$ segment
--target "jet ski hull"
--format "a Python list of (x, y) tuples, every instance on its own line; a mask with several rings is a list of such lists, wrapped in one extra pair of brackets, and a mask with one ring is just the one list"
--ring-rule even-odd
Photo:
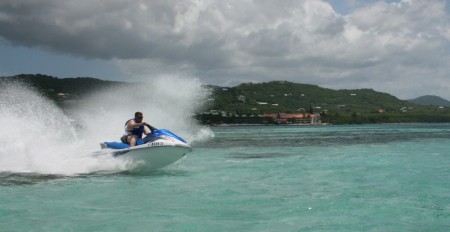
[(127, 160), (125, 161), (130, 161), (138, 167), (140, 168), (144, 168), (147, 170), (153, 170), (157, 169), (162, 168), (176, 162), (183, 157), (188, 153), (192, 151), (192, 148), (188, 146), (152, 146), (148, 147), (138, 147), (118, 150), (112, 151), (112, 155), (117, 158)]
[(182, 158), (188, 153), (192, 151), (192, 148), (181, 138), (166, 129), (162, 129), (158, 130), (155, 130), (145, 138), (138, 141), (138, 145), (131, 147), (127, 144), (119, 142), (107, 142), (101, 143), (102, 150), (95, 154), (109, 154), (116, 158), (125, 160), (131, 164), (133, 169), (136, 168), (148, 170), (152, 170), (162, 168), (175, 162)]

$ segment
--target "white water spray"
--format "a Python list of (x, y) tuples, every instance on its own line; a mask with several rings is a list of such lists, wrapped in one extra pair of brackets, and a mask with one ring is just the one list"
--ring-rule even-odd
[[(22, 84), (7, 84), (0, 86), (0, 124), (2, 128), (0, 132), (0, 172), (30, 172), (34, 173), (71, 175), (89, 173), (100, 171), (119, 171), (128, 169), (128, 164), (108, 156), (96, 157), (89, 155), (94, 151), (99, 149), (99, 143), (105, 141), (118, 141), (123, 132), (123, 126), (126, 120), (132, 118), (136, 110), (144, 113), (144, 120), (156, 127), (169, 129), (184, 138), (189, 142), (207, 139), (213, 134), (210, 130), (195, 123), (192, 119), (193, 114), (206, 98), (208, 93), (197, 80), (174, 77), (165, 77), (157, 79), (151, 83), (115, 88), (93, 94), (81, 100), (66, 114), (50, 101), (29, 87)], [(81, 125), (81, 129), (73, 127), (73, 119)]]
[(84, 133), (82, 137), (87, 139), (101, 142), (117, 140), (123, 135), (124, 125), (127, 120), (134, 117), (134, 113), (138, 111), (143, 113), (145, 121), (157, 128), (162, 129), (168, 129), (190, 142), (207, 138), (210, 130), (197, 124), (193, 119), (195, 113), (199, 106), (203, 104), (205, 100), (209, 95), (209, 92), (204, 89), (199, 81), (195, 79), (188, 79), (171, 76), (165, 76), (146, 83), (132, 84), (126, 86), (111, 88), (105, 91), (97, 93), (82, 99), (75, 111), (69, 113), (84, 126)]

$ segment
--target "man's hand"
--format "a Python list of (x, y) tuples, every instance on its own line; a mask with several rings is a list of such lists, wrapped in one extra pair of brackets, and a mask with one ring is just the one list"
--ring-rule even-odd
[(151, 129), (152, 131), (155, 130), (156, 130), (156, 128), (145, 122), (144, 121), (144, 125)]

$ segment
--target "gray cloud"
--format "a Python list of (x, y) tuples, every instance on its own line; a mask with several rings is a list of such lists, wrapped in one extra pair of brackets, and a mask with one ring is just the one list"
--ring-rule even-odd
[(287, 80), (305, 83), (311, 83), (334, 88), (374, 88), (380, 91), (386, 91), (403, 98), (418, 96), (422, 94), (436, 94), (449, 98), (449, 58), (450, 22), (445, 1), (405, 0), (394, 3), (377, 2), (365, 5), (351, 1), (346, 2), (359, 6), (347, 15), (337, 14), (328, 2), (303, 0), (269, 1), (232, 0), (226, 1), (178, 1), (174, 0), (148, 1), (105, 0), (91, 1), (69, 0), (65, 1), (49, 0), (34, 1), (30, 0), (3, 0), (0, 4), (0, 37), (13, 44), (31, 47), (88, 58), (111, 60), (131, 76), (143, 77), (171, 73), (178, 73), (198, 76), (207, 82), (218, 84), (254, 81)]

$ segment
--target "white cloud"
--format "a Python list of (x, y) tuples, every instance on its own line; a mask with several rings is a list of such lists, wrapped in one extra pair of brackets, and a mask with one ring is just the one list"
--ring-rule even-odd
[(32, 47), (89, 58), (112, 60), (129, 75), (142, 77), (170, 73), (186, 73), (204, 78), (207, 82), (219, 84), (246, 81), (288, 80), (297, 82), (310, 83), (337, 88), (372, 88), (406, 98), (426, 94), (438, 94), (450, 98), (448, 93), (449, 59), (450, 20), (445, 1), (406, 0), (390, 3), (378, 1), (364, 5), (356, 1), (346, 1), (354, 9), (346, 15), (338, 14), (327, 1), (319, 0), (253, 1), (249, 0), (209, 1), (198, 0), (184, 1), (169, 0), (165, 1), (136, 1), (116, 0), (80, 1), (76, 0), (60, 1), (53, 0), (33, 1), (4, 0), (0, 4), (0, 37), (15, 44)]

